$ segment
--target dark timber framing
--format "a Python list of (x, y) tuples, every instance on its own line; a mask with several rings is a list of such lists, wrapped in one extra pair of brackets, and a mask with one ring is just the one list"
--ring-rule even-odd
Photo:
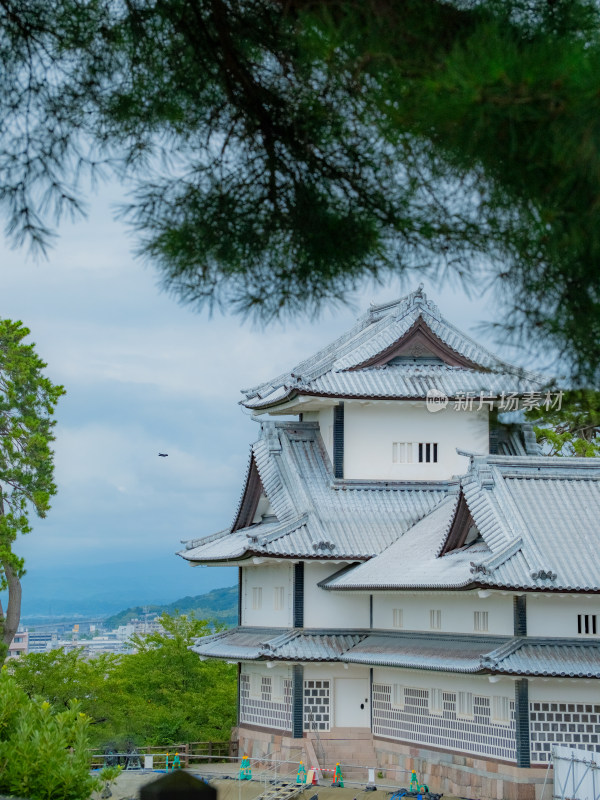
[(520, 679), (515, 682), (515, 717), (516, 739), (516, 748), (517, 766), (530, 768), (530, 721), (528, 691), (528, 679)]
[(524, 637), (527, 636), (527, 627), (526, 604), (526, 595), (522, 595), (513, 597), (514, 634), (516, 636)]
[(242, 602), (243, 576), (243, 572), (242, 567), (238, 567), (238, 605), (237, 603), (238, 626), (242, 626)]
[(294, 565), (293, 582), (293, 624), (294, 628), (300, 628), (304, 627), (304, 562), (300, 562)]
[(334, 409), (333, 438), (333, 461), (334, 477), (340, 479), (344, 477), (344, 405), (341, 401)]
[(301, 665), (294, 665), (292, 672), (292, 735), (294, 739), (303, 738), (303, 693), (304, 689), (303, 668)]

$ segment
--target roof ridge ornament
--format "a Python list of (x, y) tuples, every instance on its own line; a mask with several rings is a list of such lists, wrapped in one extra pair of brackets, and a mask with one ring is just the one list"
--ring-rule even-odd
[(261, 423), (261, 438), (264, 440), (269, 452), (280, 452), (282, 448), (281, 441), (274, 421), (266, 420)]

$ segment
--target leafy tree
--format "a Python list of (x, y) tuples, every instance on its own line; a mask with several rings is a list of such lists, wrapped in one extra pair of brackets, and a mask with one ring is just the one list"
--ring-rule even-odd
[(561, 408), (547, 411), (543, 409), (533, 409), (526, 414), (530, 420), (541, 422), (540, 426), (534, 426), (535, 433), (546, 454), (556, 456), (600, 457), (600, 391), (589, 390), (577, 390), (564, 393)]
[(120, 656), (109, 654), (85, 660), (82, 648), (66, 653), (61, 650), (40, 654), (31, 654), (8, 663), (7, 667), (28, 695), (43, 697), (57, 712), (66, 708), (76, 698), (82, 710), (92, 718), (91, 737), (96, 746), (112, 745), (122, 749), (130, 742), (141, 744), (167, 744), (204, 740), (223, 741), (229, 738), (231, 727), (235, 724), (236, 704), (236, 667), (219, 662), (201, 661), (189, 648), (195, 639), (214, 631), (210, 625), (191, 616), (172, 617), (165, 614), (161, 619), (164, 632), (133, 638), (137, 652)]
[(83, 208), (75, 175), (111, 163), (138, 186), (126, 214), (140, 235), (141, 251), (158, 264), (167, 287), (188, 303), (223, 303), (267, 317), (335, 301), (366, 276), (408, 275), (416, 266), (463, 279), (469, 287), (495, 282), (506, 313), (506, 330), (571, 356), (578, 377), (597, 378), (600, 362), (600, 205), (597, 201), (600, 170), (598, 73), (600, 66), (600, 11), (594, 0), (367, 0), (289, 0), (126, 0), (3, 0), (0, 4), (0, 62), (4, 76), (0, 101), (6, 123), (0, 141), (0, 195), (12, 240), (46, 244), (51, 233), (49, 214)]
[(100, 654), (92, 659), (83, 658), (83, 647), (68, 652), (58, 648), (46, 653), (31, 653), (26, 656), (8, 662), (6, 668), (29, 697), (40, 697), (49, 702), (54, 710), (58, 712), (67, 709), (72, 701), (77, 700), (83, 712), (92, 719), (95, 724), (105, 719), (109, 712), (105, 705), (109, 697), (104, 686), (119, 657), (112, 654)]
[(44, 375), (45, 364), (35, 352), (34, 345), (23, 342), (30, 332), (21, 322), (0, 319), (0, 588), (8, 588), (9, 598), (5, 619), (0, 616), (4, 648), (10, 643), (19, 625), (21, 604), (21, 578), (24, 572), (24, 561), (13, 552), (13, 545), (18, 535), (32, 531), (29, 516), (32, 511), (39, 517), (45, 517), (50, 507), (50, 497), (57, 491), (53, 479), (53, 453), (51, 447), (55, 422), (52, 417), (56, 403), (64, 391), (63, 387), (55, 385)]
[(76, 702), (71, 702), (68, 708), (55, 713), (48, 702), (29, 698), (4, 669), (0, 674), (0, 793), (38, 800), (87, 800), (93, 790), (99, 786), (97, 780), (90, 775), (89, 743), (88, 739), (89, 719), (81, 712)]
[(121, 742), (129, 740), (139, 743), (164, 744), (201, 740), (227, 740), (235, 720), (236, 694), (236, 671), (234, 666), (214, 661), (201, 661), (189, 648), (195, 639), (214, 632), (208, 623), (185, 615), (174, 617), (166, 615), (160, 619), (166, 633), (155, 633), (144, 637), (134, 636), (132, 640), (137, 650), (136, 654), (123, 656), (109, 676), (105, 686), (110, 695), (111, 706), (108, 724), (103, 726), (103, 734)]

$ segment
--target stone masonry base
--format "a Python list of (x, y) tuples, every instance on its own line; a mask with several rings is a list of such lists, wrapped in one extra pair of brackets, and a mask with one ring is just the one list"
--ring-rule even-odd
[[(298, 763), (301, 759), (308, 767), (314, 765), (316, 752), (324, 752), (327, 763), (319, 767), (332, 767), (337, 761), (348, 767), (343, 771), (349, 778), (367, 783), (367, 767), (375, 766), (377, 780), (389, 785), (409, 787), (411, 771), (415, 770), (420, 781), (427, 784), (432, 792), (484, 800), (540, 800), (546, 780), (545, 796), (552, 797), (552, 771), (545, 767), (519, 768), (512, 764), (487, 758), (436, 750), (424, 747), (381, 739), (365, 733), (365, 729), (334, 729), (330, 732), (321, 734), (319, 743), (315, 742), (312, 734), (305, 734), (304, 739), (294, 739), (288, 735), (267, 730), (253, 729), (241, 726), (232, 730), (232, 738), (239, 740), (239, 756), (246, 754), (253, 759), (274, 759)], [(282, 772), (295, 772), (291, 763), (287, 770), (282, 764)], [(351, 764), (361, 764), (361, 769), (350, 769)]]

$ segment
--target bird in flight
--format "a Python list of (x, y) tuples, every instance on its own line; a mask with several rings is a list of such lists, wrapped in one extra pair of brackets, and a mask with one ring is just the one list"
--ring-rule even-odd
[(168, 457), (168, 454), (166, 453), (158, 453), (159, 457)]

